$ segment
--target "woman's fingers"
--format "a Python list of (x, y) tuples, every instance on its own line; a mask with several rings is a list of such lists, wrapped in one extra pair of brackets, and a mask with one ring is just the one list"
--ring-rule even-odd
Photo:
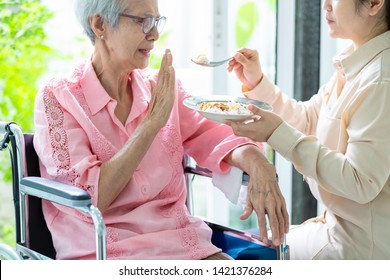
[(283, 243), (284, 238), (284, 234), (288, 232), (289, 222), (289, 218), (284, 198), (281, 193), (276, 177), (276, 174), (272, 175), (267, 168), (264, 166), (256, 172), (250, 174), (250, 181), (248, 186), (248, 190), (245, 210), (240, 217), (242, 219), (246, 219), (254, 211), (256, 211), (261, 240), (266, 243), (268, 239), (268, 229), (270, 229), (272, 234), (272, 242), (275, 247)]
[(158, 83), (160, 87), (163, 87), (169, 84), (170, 72), (170, 66), (172, 66), (172, 55), (169, 49), (167, 49), (164, 54), (162, 60), (161, 67), (160, 67)]
[(282, 232), (287, 233), (288, 233), (289, 229), (289, 215), (287, 209), (286, 203), (284, 198), (279, 187), (275, 190), (277, 190), (277, 193), (280, 198), (281, 202), (280, 210), (280, 215), (284, 221), (284, 227)]
[(174, 68), (172, 65), (173, 57), (169, 49), (167, 49), (162, 59), (160, 70), (158, 76), (157, 82), (152, 81), (150, 82), (152, 91), (152, 95), (149, 108), (149, 116), (159, 124), (160, 126), (165, 124), (169, 117), (175, 100), (176, 94), (175, 88), (176, 80)]
[[(275, 209), (275, 215), (277, 218), (277, 224), (275, 224), (275, 231), (276, 229), (277, 231), (277, 235), (275, 236), (275, 240), (276, 240), (281, 244), (283, 243), (284, 239), (284, 234), (288, 232), (289, 223), (289, 219), (286, 208), (284, 203), (284, 199), (282, 198), (283, 199), (283, 203), (278, 203), (277, 207)], [(276, 228), (277, 226), (278, 228), (277, 230)]]
[[(256, 211), (260, 235), (260, 240), (264, 243), (268, 244), (269, 241), (268, 236), (266, 213), (264, 209), (258, 208)], [(247, 198), (247, 200), (245, 208), (243, 213), (240, 217), (241, 220), (245, 220), (248, 219), (253, 212), (254, 208), (250, 200), (250, 196), (248, 193)]]
[(234, 133), (238, 136), (247, 137), (259, 142), (267, 142), (269, 138), (279, 125), (283, 122), (281, 118), (275, 114), (269, 111), (260, 108), (251, 104), (247, 108), (254, 114), (255, 118), (251, 122), (229, 121), (225, 121), (224, 123), (232, 127)]
[(253, 212), (253, 208), (251, 203), (250, 200), (249, 195), (247, 195), (245, 209), (244, 207), (244, 211), (240, 217), (241, 220), (245, 220), (249, 218), (249, 217), (252, 213)]

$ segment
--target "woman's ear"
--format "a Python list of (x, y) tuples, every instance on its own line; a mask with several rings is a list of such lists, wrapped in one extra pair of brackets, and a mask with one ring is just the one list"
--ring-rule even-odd
[(106, 27), (104, 19), (99, 15), (93, 15), (92, 17), (91, 15), (89, 19), (91, 28), (92, 29), (96, 37), (101, 38), (105, 36)]
[(369, 2), (369, 6), (370, 12), (368, 13), (372, 16), (378, 14), (382, 9), (385, 3), (385, 0), (370, 0)]

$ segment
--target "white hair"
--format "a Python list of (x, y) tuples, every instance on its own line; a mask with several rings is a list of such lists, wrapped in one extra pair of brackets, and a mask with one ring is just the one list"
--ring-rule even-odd
[(89, 38), (94, 45), (96, 36), (92, 29), (90, 25), (90, 17), (96, 15), (100, 15), (113, 29), (118, 25), (119, 15), (124, 9), (125, 0), (76, 0), (74, 6), (76, 16), (80, 23), (85, 33)]

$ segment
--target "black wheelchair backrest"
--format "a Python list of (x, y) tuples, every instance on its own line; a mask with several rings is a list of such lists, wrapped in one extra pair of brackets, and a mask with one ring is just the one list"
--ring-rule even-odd
[[(33, 250), (54, 259), (56, 254), (55, 250), (53, 246), (52, 237), (48, 228), (45, 221), (42, 210), (42, 201), (40, 198), (33, 196), (28, 196), (28, 219), (29, 241), (28, 247)], [(28, 176), (35, 176), (40, 177), (39, 164), (39, 160), (34, 148), (33, 143), (33, 134), (24, 134), (25, 148), (25, 159), (26, 171)]]

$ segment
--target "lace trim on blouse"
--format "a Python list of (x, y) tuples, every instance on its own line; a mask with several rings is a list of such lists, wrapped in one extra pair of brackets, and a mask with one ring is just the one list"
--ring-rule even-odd
[[(74, 185), (78, 185), (78, 180), (80, 176), (77, 171), (73, 168), (71, 168), (70, 157), (66, 132), (63, 127), (64, 115), (62, 110), (51, 91), (46, 91), (43, 97), (45, 108), (46, 117), (48, 122), (48, 127), (50, 142), (52, 150), (52, 157), (54, 162), (57, 167), (57, 177), (62, 181), (68, 182)], [(89, 187), (84, 187), (83, 189), (87, 190)]]
[[(166, 200), (166, 205), (177, 200), (177, 193), (176, 189), (179, 184), (183, 168), (182, 164), (183, 156), (183, 147), (178, 143), (181, 143), (181, 139), (178, 133), (178, 129), (175, 125), (168, 122), (166, 126), (162, 128), (158, 136), (163, 145), (164, 149), (167, 154), (173, 168), (173, 173), (169, 185), (161, 191), (158, 197), (160, 199)], [(204, 256), (205, 254), (204, 250), (199, 247), (199, 239), (196, 230), (189, 225), (188, 213), (183, 206), (177, 206), (173, 208), (169, 206), (163, 210), (163, 215), (166, 216), (175, 218), (181, 240), (181, 244), (191, 258), (198, 259)]]
[[(44, 89), (43, 101), (44, 103), (46, 116), (48, 123), (48, 128), (53, 161), (56, 166), (56, 178), (60, 181), (69, 183), (86, 191), (93, 197), (94, 193), (94, 186), (90, 185), (80, 185), (80, 175), (75, 168), (71, 168), (71, 162), (68, 143), (68, 138), (64, 126), (64, 113), (60, 105), (54, 96), (53, 89), (59, 86), (66, 86), (72, 92), (87, 115), (91, 114), (84, 97), (81, 87), (78, 83), (52, 81), (52, 83)], [(92, 150), (96, 152), (97, 156), (100, 160), (107, 160), (112, 157), (113, 151), (107, 142), (95, 127), (91, 145)], [(118, 235), (112, 228), (107, 227), (106, 230), (108, 256), (113, 257), (120, 257), (122, 251), (119, 247), (113, 244), (119, 240)], [(93, 223), (92, 218), (77, 211), (76, 214), (82, 221), (89, 223)], [(81, 73), (74, 72), (76, 75)]]

